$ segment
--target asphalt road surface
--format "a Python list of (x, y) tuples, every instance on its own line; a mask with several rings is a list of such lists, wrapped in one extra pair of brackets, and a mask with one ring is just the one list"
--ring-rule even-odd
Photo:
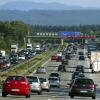
[[(87, 57), (85, 61), (78, 60), (78, 56), (77, 55), (74, 57), (70, 60), (69, 59), (69, 64), (70, 65), (66, 66), (67, 72), (59, 72), (59, 73), (61, 76), (61, 87), (59, 88), (52, 88), (51, 87), (50, 92), (43, 91), (42, 94), (43, 95), (39, 95), (35, 93), (31, 93), (31, 97), (26, 99), (32, 100), (92, 100), (92, 98), (90, 97), (74, 97), (74, 99), (71, 99), (68, 95), (68, 89), (67, 82), (68, 84), (71, 80), (71, 77), (72, 73), (75, 69), (75, 66), (80, 65), (84, 65), (85, 67), (85, 75), (88, 77), (92, 78), (94, 81), (98, 86), (97, 87), (97, 93), (96, 100), (100, 100), (100, 73), (95, 73), (93, 74), (89, 68), (89, 62)], [(52, 72), (57, 72), (57, 66), (62, 63), (58, 62), (52, 61), (50, 61), (45, 65), (47, 72), (46, 74), (36, 74), (40, 77), (49, 77), (49, 74)], [(4, 98), (0, 96), (0, 100), (25, 100), (25, 98), (26, 100), (25, 96), (15, 96), (9, 95), (5, 98)]]

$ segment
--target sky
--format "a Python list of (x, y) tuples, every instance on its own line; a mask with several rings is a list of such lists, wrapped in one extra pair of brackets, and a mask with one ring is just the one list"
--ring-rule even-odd
[(44, 2), (48, 3), (49, 2), (56, 2), (61, 3), (67, 5), (73, 5), (77, 6), (90, 7), (100, 7), (100, 0), (0, 0), (0, 5), (4, 4), (8, 2), (17, 1), (27, 1), (40, 2)]

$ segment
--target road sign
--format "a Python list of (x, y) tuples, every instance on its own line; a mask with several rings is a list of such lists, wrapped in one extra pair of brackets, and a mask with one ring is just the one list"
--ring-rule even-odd
[(58, 32), (58, 35), (61, 36), (73, 36), (80, 35), (82, 33), (78, 32)]

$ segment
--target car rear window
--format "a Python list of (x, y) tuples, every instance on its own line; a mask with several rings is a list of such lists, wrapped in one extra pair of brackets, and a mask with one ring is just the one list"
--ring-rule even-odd
[(6, 80), (6, 81), (17, 80), (25, 80), (25, 78), (21, 76), (9, 76)]
[(46, 82), (46, 78), (39, 78), (40, 81)]
[(30, 83), (33, 82), (38, 82), (38, 78), (36, 77), (27, 77), (27, 78)]
[(89, 79), (77, 79), (75, 82), (75, 84), (93, 84), (94, 83), (93, 80)]
[(59, 74), (57, 73), (51, 73), (50, 76), (57, 76), (58, 78)]

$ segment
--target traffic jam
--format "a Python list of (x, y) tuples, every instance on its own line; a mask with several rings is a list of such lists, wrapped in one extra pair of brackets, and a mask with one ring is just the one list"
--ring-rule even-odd
[[(38, 97), (37, 95), (44, 95), (42, 96), (49, 95), (54, 95), (54, 94), (59, 96), (60, 95), (64, 97), (64, 99), (57, 99), (60, 100), (69, 100), (73, 99), (77, 97), (87, 97), (82, 99), (86, 99), (92, 98), (93, 100), (96, 99), (96, 90), (98, 86), (97, 82), (95, 82), (91, 75), (95, 74), (96, 70), (95, 71), (93, 63), (89, 62), (91, 61), (91, 54), (92, 51), (95, 52), (92, 50), (97, 48), (92, 45), (80, 43), (69, 43), (64, 50), (58, 50), (58, 52), (52, 55), (48, 62), (43, 66), (39, 66), (31, 75), (24, 75), (9, 76), (3, 81), (2, 92), (2, 97), (6, 97), (9, 95), (13, 95), (24, 96), (27, 98), (33, 97), (34, 95)], [(78, 98), (78, 100), (81, 100), (81, 98)], [(57, 100), (55, 99), (49, 99), (52, 100)], [(91, 52), (90, 51), (91, 48)], [(42, 100), (41, 98), (40, 100)], [(84, 62), (85, 61), (87, 62)]]

